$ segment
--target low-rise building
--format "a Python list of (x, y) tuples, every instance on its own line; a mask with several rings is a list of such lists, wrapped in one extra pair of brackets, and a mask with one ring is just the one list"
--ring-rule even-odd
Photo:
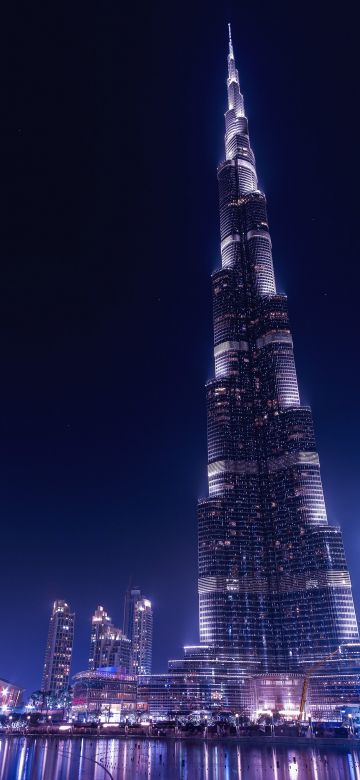
[(12, 683), (0, 677), (0, 711), (4, 713), (16, 707), (20, 704), (22, 699), (23, 689)]
[(77, 717), (105, 722), (119, 722), (130, 715), (146, 709), (146, 705), (138, 701), (137, 690), (137, 682), (135, 678), (114, 667), (108, 667), (95, 670), (80, 672), (73, 677), (73, 691), (72, 714)]

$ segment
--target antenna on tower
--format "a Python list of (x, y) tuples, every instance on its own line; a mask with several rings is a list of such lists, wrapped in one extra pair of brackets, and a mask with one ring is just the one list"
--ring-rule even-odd
[(232, 42), (231, 27), (231, 23), (228, 23), (229, 41), (229, 55), (232, 59), (233, 57), (233, 47)]

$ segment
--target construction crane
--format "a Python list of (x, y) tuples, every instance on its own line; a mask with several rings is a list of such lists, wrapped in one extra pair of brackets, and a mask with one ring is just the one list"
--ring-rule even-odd
[(336, 655), (339, 653), (341, 654), (341, 646), (339, 646), (331, 653), (319, 661), (314, 665), (307, 671), (303, 682), (301, 699), (298, 720), (301, 721), (303, 720), (305, 708), (307, 697), (307, 693), (310, 680), (313, 674)]

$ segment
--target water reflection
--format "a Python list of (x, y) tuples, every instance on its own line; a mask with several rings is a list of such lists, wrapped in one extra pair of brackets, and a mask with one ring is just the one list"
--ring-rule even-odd
[(170, 741), (126, 740), (113, 739), (97, 740), (78, 738), (71, 739), (14, 737), (10, 739), (0, 738), (0, 780), (110, 780), (200, 780), (360, 780), (360, 752), (343, 747), (319, 748), (304, 747), (291, 749), (281, 746), (242, 744), (231, 742)]

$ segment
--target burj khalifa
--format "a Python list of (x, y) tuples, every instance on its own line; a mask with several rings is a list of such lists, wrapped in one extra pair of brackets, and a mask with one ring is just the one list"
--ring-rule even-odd
[(190, 670), (193, 677), (205, 669), (210, 678), (221, 662), (220, 698), (224, 704), (225, 677), (237, 667), (239, 679), (294, 675), (300, 678), (315, 665), (319, 671), (313, 684), (312, 699), (320, 709), (325, 702), (331, 709), (359, 697), (359, 633), (340, 527), (328, 524), (311, 410), (300, 398), (286, 295), (277, 292), (265, 196), (259, 187), (255, 158), (250, 142), (249, 130), (229, 26), (227, 109), (225, 115), (225, 158), (218, 168), (221, 267), (212, 275), (215, 376), (206, 385), (208, 457), (208, 496), (198, 502), (198, 574), (200, 646), (185, 649), (185, 668), (178, 662), (170, 662), (170, 671)]
[(209, 496), (198, 503), (200, 640), (239, 657), (244, 667), (263, 671), (292, 670), (325, 658), (339, 646), (342, 652), (334, 656), (333, 666), (340, 670), (358, 650), (359, 636), (341, 530), (328, 524), (311, 410), (300, 400), (286, 295), (277, 292), (274, 271), (265, 194), (260, 190), (229, 26), (229, 44), (227, 90), (228, 106), (225, 115), (225, 159), (218, 169), (220, 212), (221, 268), (212, 275), (215, 377), (206, 386)]

